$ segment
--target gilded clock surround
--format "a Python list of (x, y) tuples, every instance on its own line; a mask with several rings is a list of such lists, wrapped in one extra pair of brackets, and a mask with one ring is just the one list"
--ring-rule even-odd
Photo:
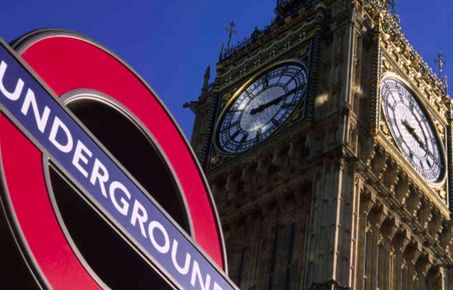
[[(445, 182), (446, 178), (446, 173), (440, 181), (434, 184), (428, 182), (417, 173), (405, 159), (401, 154), (395, 141), (391, 135), (383, 114), (380, 104), (382, 102), (379, 89), (377, 94), (375, 106), (378, 113), (378, 132), (376, 140), (381, 142), (382, 146), (392, 155), (394, 159), (409, 175), (413, 181), (427, 192), (427, 197), (438, 206), (444, 214), (448, 215), (448, 184)], [(447, 165), (447, 156), (444, 149), (447, 145), (446, 134), (446, 122), (443, 122), (443, 116), (438, 114), (439, 111), (426, 95), (426, 92), (421, 91), (418, 87), (416, 82), (408, 76), (404, 76), (405, 67), (401, 67), (401, 63), (395, 62), (390, 55), (383, 50), (381, 53), (381, 75), (375, 87), (380, 88), (382, 79), (389, 77), (397, 79), (408, 87), (414, 94), (418, 100), (419, 104), (423, 105), (425, 111), (433, 127), (434, 133), (439, 141), (443, 157)]]
[[(439, 135), (437, 126), (435, 126), (432, 118), (430, 113), (422, 108), (427, 106), (421, 102), (420, 98), (413, 90), (408, 82), (393, 73), (386, 73), (382, 78), (380, 83), (382, 84), (385, 80), (393, 80), (397, 82), (402, 84), (408, 91), (414, 99), (418, 106), (421, 107), (422, 112), (427, 119), (428, 126), (430, 127), (433, 132), (436, 144), (435, 145), (439, 151), (439, 156), (441, 159), (441, 163), (442, 168), (439, 177), (434, 181), (427, 180), (424, 176), (421, 175), (425, 182), (429, 183), (434, 187), (440, 187), (444, 184), (446, 177), (446, 163), (445, 144), (446, 146), (445, 140), (441, 139)], [(388, 132), (392, 131), (389, 127), (389, 119), (385, 117), (385, 112), (384, 114), (383, 109), (381, 106), (381, 116), (382, 114), (381, 128), (385, 134), (394, 146), (399, 152), (399, 153), (404, 155), (402, 151), (400, 146), (395, 142), (395, 135)], [(411, 167), (415, 166), (411, 162), (407, 160), (408, 156), (404, 156), (406, 160), (406, 165), (410, 168), (417, 171)], [(381, 87), (380, 93), (382, 93), (382, 89)], [(381, 103), (385, 102), (382, 99)]]
[[(312, 49), (316, 44), (316, 38), (308, 40), (304, 38), (311, 35), (303, 34), (304, 40), (296, 43), (301, 46), (294, 50), (289, 47), (283, 46), (279, 54), (274, 52), (272, 61), (262, 62), (261, 58), (261, 54), (256, 55), (257, 59), (246, 62), (243, 60), (238, 64), (241, 68), (238, 75), (234, 74), (238, 72), (238, 69), (228, 71), (218, 76), (215, 83), (221, 83), (227, 80), (229, 84), (221, 89), (215, 85), (214, 89), (219, 89), (221, 95), (217, 111), (215, 124), (212, 128), (216, 131), (221, 121), (221, 117), (236, 99), (240, 93), (255, 79), (270, 70), (286, 63), (295, 63), (301, 66), (306, 70), (307, 76), (307, 84), (302, 100), (296, 107), (290, 116), (272, 135), (282, 138), (288, 129), (294, 126), (301, 125), (305, 122), (309, 122), (309, 118), (305, 118), (311, 114), (312, 105), (310, 102), (313, 91), (311, 84), (316, 77), (316, 71), (312, 72), (313, 59), (316, 54)], [(211, 135), (211, 142), (213, 146), (209, 154), (207, 161), (209, 166), (214, 168), (218, 165), (224, 163), (239, 154), (248, 154), (247, 151), (230, 154), (225, 153), (218, 145), (216, 141), (217, 137), (215, 133)], [(249, 69), (247, 68), (250, 63), (260, 67), (256, 70), (252, 70), (248, 73)], [(260, 147), (264, 144), (272, 142), (274, 138), (268, 138), (260, 143)], [(234, 75), (237, 79), (233, 82), (232, 80)], [(223, 65), (219, 68), (223, 72)]]
[[(304, 110), (306, 102), (307, 89), (308, 85), (309, 72), (306, 65), (302, 61), (295, 59), (288, 59), (290, 60), (281, 61), (271, 66), (266, 68), (252, 76), (227, 100), (222, 111), (219, 115), (217, 124), (216, 125), (216, 133), (214, 137), (216, 140), (215, 144), (216, 148), (220, 153), (225, 155), (242, 153), (265, 141), (274, 134), (276, 134), (288, 121), (297, 119), (303, 117)], [(251, 85), (270, 72), (283, 67), (284, 67), (295, 66), (300, 68), (300, 72), (297, 72), (303, 74), (304, 79), (302, 84), (295, 83), (299, 86), (293, 89), (294, 91), (302, 90), (301, 94), (295, 101), (294, 106), (288, 116), (283, 119), (281, 123), (276, 126), (269, 136), (251, 146), (250, 148), (243, 150), (239, 150), (236, 152), (228, 152), (220, 146), (217, 139), (220, 138), (219, 134), (224, 121), (225, 116), (231, 108), (232, 106), (238, 99)], [(258, 98), (259, 96), (254, 97)]]

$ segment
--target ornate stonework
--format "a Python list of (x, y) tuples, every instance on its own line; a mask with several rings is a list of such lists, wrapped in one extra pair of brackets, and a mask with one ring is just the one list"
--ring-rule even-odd
[[(445, 87), (406, 39), (397, 18), (387, 10), (387, 1), (345, 0), (278, 0), (275, 22), (263, 29), (254, 31), (249, 40), (223, 50), (216, 68), (216, 80), (202, 91), (199, 100), (188, 105), (196, 114), (192, 143), (204, 167), (218, 206), (224, 229), (231, 276), (242, 289), (446, 289), (451, 283), (445, 265), (453, 264), (453, 224), (451, 220), (452, 170), (452, 111), (450, 98), (445, 94)], [(243, 153), (226, 154), (216, 146), (216, 127), (223, 110), (247, 81), (274, 64), (285, 60), (297, 60), (306, 64), (309, 73), (308, 87), (304, 100), (293, 115), (272, 137)], [(412, 91), (432, 124), (445, 158), (446, 176), (435, 184), (428, 182), (413, 169), (396, 145), (382, 112), (381, 83), (383, 77), (389, 75), (398, 78)]]

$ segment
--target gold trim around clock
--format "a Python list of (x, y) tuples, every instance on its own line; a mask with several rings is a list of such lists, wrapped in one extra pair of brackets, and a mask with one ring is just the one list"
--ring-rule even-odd
[[(249, 150), (249, 149), (242, 152), (230, 153), (226, 152), (220, 148), (217, 143), (218, 131), (220, 123), (229, 108), (232, 104), (247, 87), (256, 80), (262, 75), (271, 70), (280, 66), (294, 64), (302, 66), (305, 70), (307, 74), (307, 87), (308, 89), (309, 75), (309, 71), (307, 65), (303, 61), (296, 59), (287, 59), (275, 63), (264, 68), (253, 74), (237, 89), (236, 89), (234, 94), (228, 99), (226, 103), (221, 110), (220, 114), (219, 114), (215, 124), (213, 138), (214, 139), (210, 141), (214, 144), (215, 149), (220, 152), (224, 155), (235, 155), (243, 153)], [(304, 93), (305, 98), (308, 90), (306, 89)], [(290, 119), (288, 118), (282, 125)], [(257, 144), (257, 145), (266, 141), (262, 140), (264, 141)], [(274, 132), (275, 134), (280, 128)]]
[[(441, 176), (438, 182), (431, 182), (425, 178), (415, 170), (407, 159), (402, 152), (398, 145), (392, 144), (403, 158), (402, 158), (411, 171), (415, 172), (415, 175), (421, 178), (425, 182), (433, 187), (438, 188), (442, 187), (447, 177), (447, 159), (445, 147), (446, 143), (440, 136), (437, 127), (433, 124), (435, 123), (433, 119), (431, 110), (427, 109), (427, 105), (423, 99), (422, 101), (422, 95), (419, 90), (415, 89), (412, 84), (395, 73), (391, 72), (386, 72), (379, 81), (378, 85), (379, 91), (379, 104), (378, 104), (380, 120), (384, 120), (388, 128), (390, 128), (388, 121), (384, 114), (382, 107), (383, 102), (381, 92), (382, 94), (382, 84), (384, 80), (389, 79), (393, 79), (398, 81), (402, 83), (412, 94), (414, 98), (420, 106), (423, 111), (428, 119), (430, 125), (438, 142), (440, 148), (443, 166), (443, 171)], [(391, 137), (393, 142), (396, 142), (393, 133), (390, 132)]]

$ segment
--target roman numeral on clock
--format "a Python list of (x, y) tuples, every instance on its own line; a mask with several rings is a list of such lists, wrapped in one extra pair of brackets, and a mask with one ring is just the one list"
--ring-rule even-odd
[(281, 124), (281, 121), (279, 120), (274, 119), (276, 118), (272, 118), (271, 121), (273, 125), (278, 126)]

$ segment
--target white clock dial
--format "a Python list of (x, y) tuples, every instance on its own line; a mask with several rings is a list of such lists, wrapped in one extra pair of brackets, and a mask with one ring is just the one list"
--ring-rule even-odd
[(432, 126), (426, 114), (408, 88), (398, 80), (391, 78), (387, 78), (382, 81), (381, 89), (382, 107), (385, 118), (392, 134), (400, 150), (406, 159), (419, 174), (428, 181), (434, 183), (439, 182), (443, 175), (445, 166), (441, 148)]
[(244, 88), (239, 92), (237, 97), (222, 116), (220, 124), (217, 130), (217, 143), (222, 150), (227, 153), (236, 153), (244, 151), (261, 142), (266, 139), (280, 127), (289, 117), (303, 98), (307, 84), (307, 73), (304, 67), (296, 62), (279, 66), (270, 70), (257, 78), (252, 80), (249, 85)]

